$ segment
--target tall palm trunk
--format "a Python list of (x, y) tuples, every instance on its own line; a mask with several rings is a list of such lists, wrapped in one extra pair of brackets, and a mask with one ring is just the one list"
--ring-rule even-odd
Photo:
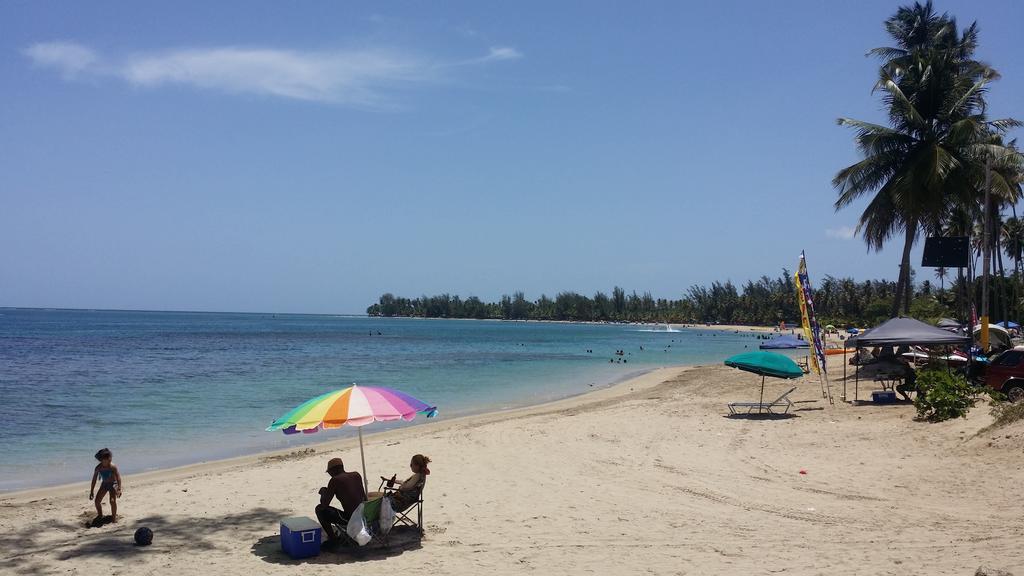
[(962, 323), (966, 323), (969, 319), (970, 315), (969, 311), (967, 282), (964, 274), (964, 270), (962, 267), (958, 269), (958, 284), (957, 289), (960, 303), (959, 309), (960, 319)]
[(900, 310), (901, 298), (906, 297), (906, 309), (909, 313), (910, 254), (916, 234), (916, 228), (917, 224), (915, 219), (912, 218), (906, 225), (906, 235), (899, 276), (894, 296), (891, 317), (895, 317), (899, 315)]
[[(995, 256), (992, 265), (992, 275), (990, 289), (990, 298), (993, 304), (992, 309), (996, 317), (1005, 321), (1008, 313), (1006, 287), (1005, 280), (1005, 271), (1002, 254), (1000, 206), (993, 199), (990, 212), (990, 227), (991, 233), (989, 250)], [(999, 286), (994, 285), (998, 276), (999, 280)]]
[(904, 302), (904, 315), (909, 317), (911, 304), (913, 298), (914, 292), (912, 277), (912, 270), (909, 264), (909, 254), (905, 261), (905, 265), (907, 266), (906, 278), (904, 286), (905, 293)]
[(995, 242), (995, 247), (999, 271), (1000, 285), (999, 294), (1001, 302), (1001, 314), (1000, 318), (1004, 321), (1009, 320), (1009, 296), (1005, 273), (1005, 269), (1002, 251), (1003, 248), (1001, 238), (997, 235)]
[(1018, 252), (1014, 254), (1014, 279), (1011, 290), (1010, 310), (1014, 317), (1014, 323), (1020, 318), (1020, 295), (1021, 273), (1021, 260), (1019, 244), (1017, 245)]

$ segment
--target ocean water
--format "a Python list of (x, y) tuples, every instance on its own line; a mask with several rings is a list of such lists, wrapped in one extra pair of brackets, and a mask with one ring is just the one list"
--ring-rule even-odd
[[(310, 397), (354, 383), (398, 388), (439, 407), (439, 418), (532, 404), (581, 393), (657, 367), (686, 364), (719, 363), (728, 355), (758, 348), (752, 334), (694, 329), (666, 332), (657, 327), (519, 322), (405, 319), (295, 315), (0, 309), (0, 439), (4, 465), (0, 467), (0, 491), (89, 480), (94, 462), (92, 454), (101, 447), (110, 447), (121, 470), (129, 473), (333, 439), (354, 433), (350, 428), (287, 436), (263, 430), (276, 418)], [(419, 416), (414, 423), (373, 424), (367, 432), (423, 422)], [(622, 349), (626, 363), (609, 362)]]

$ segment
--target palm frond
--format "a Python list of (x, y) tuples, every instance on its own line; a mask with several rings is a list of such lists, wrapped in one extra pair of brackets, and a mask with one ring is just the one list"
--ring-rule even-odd
[(896, 83), (891, 79), (886, 79), (878, 84), (878, 88), (886, 92), (887, 95), (885, 99), (889, 105), (891, 118), (899, 124), (904, 124), (908, 127), (914, 130), (923, 130), (926, 126), (926, 122), (914, 105), (907, 97)]
[(983, 101), (972, 101), (972, 98), (977, 98), (984, 92), (984, 88), (988, 82), (987, 78), (974, 83), (974, 84), (958, 98), (949, 108), (950, 110), (957, 111), (964, 109), (975, 109), (982, 105), (983, 107)]
[(855, 129), (856, 133), (855, 139), (859, 149), (863, 155), (868, 156), (879, 154), (889, 154), (909, 147), (914, 144), (914, 138), (895, 129), (877, 124), (849, 118), (838, 118), (837, 124)]
[(881, 250), (884, 245), (895, 233), (899, 231), (904, 223), (899, 213), (894, 207), (888, 194), (876, 194), (869, 203), (861, 215), (855, 233), (860, 235), (867, 245), (869, 250)]
[(905, 49), (893, 47), (880, 47), (869, 50), (866, 54), (866, 56), (870, 56), (877, 57), (884, 60), (889, 61), (904, 57), (908, 55), (908, 53)]
[(855, 200), (880, 188), (891, 178), (902, 162), (902, 154), (874, 154), (866, 157), (860, 161), (839, 171), (833, 179), (832, 184), (840, 194), (834, 205), (836, 210), (843, 208)]
[(1018, 128), (1024, 126), (1024, 122), (1011, 118), (992, 120), (987, 123), (998, 131), (1004, 133), (1014, 128)]

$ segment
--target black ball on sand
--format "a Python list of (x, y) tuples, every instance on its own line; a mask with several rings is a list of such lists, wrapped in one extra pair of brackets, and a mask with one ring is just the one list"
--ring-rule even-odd
[(134, 539), (136, 544), (140, 546), (147, 546), (151, 544), (153, 539), (153, 534), (152, 530), (146, 527), (142, 527), (137, 530), (134, 535)]

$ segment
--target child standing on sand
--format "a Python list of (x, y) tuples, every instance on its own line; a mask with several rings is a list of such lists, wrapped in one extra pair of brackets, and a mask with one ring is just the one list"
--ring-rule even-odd
[[(117, 508), (116, 499), (121, 496), (121, 479), (116, 466), (112, 464), (112, 453), (107, 447), (96, 452), (95, 457), (99, 462), (94, 470), (90, 491), (90, 499), (94, 500), (97, 513), (97, 521), (102, 520), (103, 516), (102, 509), (102, 498), (108, 494), (111, 508), (111, 522), (117, 522)], [(97, 479), (101, 480), (99, 492), (95, 493)]]

